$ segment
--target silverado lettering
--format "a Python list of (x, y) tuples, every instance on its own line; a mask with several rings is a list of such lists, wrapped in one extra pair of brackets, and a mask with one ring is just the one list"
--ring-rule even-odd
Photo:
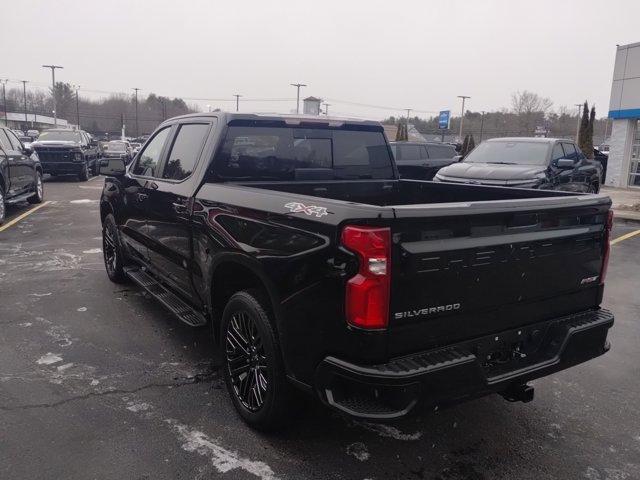
[(455, 303), (453, 304), (443, 305), (423, 308), (418, 310), (413, 310), (402, 312), (396, 312), (393, 316), (397, 319), (416, 317), (426, 315), (451, 311), (457, 310), (461, 308), (461, 303)]

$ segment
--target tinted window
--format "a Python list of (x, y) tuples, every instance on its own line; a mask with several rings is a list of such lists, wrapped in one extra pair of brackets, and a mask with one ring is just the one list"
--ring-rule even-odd
[(209, 124), (188, 124), (180, 126), (164, 169), (162, 177), (168, 179), (181, 180), (191, 175), (201, 152), (206, 137), (209, 129)]
[(217, 177), (225, 179), (256, 179), (289, 180), (295, 179), (295, 170), (315, 168), (332, 169), (334, 178), (338, 179), (359, 178), (392, 178), (393, 172), (392, 163), (384, 136), (381, 131), (346, 130), (325, 128), (260, 127), (230, 126), (221, 149), (214, 163), (214, 173)]
[(22, 151), (22, 145), (18, 138), (17, 137), (13, 132), (7, 131), (9, 132), (6, 132), (10, 142), (13, 150), (18, 151)]
[(545, 165), (547, 161), (547, 153), (549, 149), (549, 143), (520, 141), (511, 142), (507, 141), (486, 141), (477, 146), (464, 160), (464, 163), (486, 163), (509, 164), (534, 165)]
[(416, 145), (398, 145), (400, 152), (400, 160), (420, 160), (420, 146)]
[(103, 148), (110, 151), (125, 152), (126, 150), (126, 146), (124, 143), (120, 142), (110, 142), (106, 144), (105, 144)]
[(153, 177), (158, 175), (157, 169), (162, 151), (164, 145), (171, 127), (165, 127), (164, 129), (157, 133), (153, 139), (146, 145), (146, 147), (139, 156), (133, 171), (134, 175), (149, 176)]
[(428, 145), (427, 148), (428, 149), (430, 158), (439, 159), (453, 158), (456, 154), (454, 147), (435, 145)]
[(577, 153), (574, 145), (570, 143), (563, 143), (564, 150), (565, 154), (565, 158), (570, 158), (568, 159), (576, 160), (577, 158)]
[(560, 143), (556, 143), (553, 148), (551, 160), (554, 161), (564, 157), (564, 152), (562, 147)]
[(8, 138), (4, 129), (0, 129), (0, 146), (5, 150), (11, 150), (12, 148)]

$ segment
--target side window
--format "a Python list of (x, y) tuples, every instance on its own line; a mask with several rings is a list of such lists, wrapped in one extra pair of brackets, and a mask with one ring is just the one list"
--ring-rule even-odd
[(208, 124), (185, 124), (180, 126), (176, 136), (165, 166), (163, 171), (162, 178), (176, 180), (181, 180), (186, 178), (193, 172), (205, 142), (210, 125)]
[(20, 141), (13, 132), (7, 131), (7, 135), (11, 144), (13, 150), (18, 151), (22, 151), (22, 145)]
[(563, 143), (564, 150), (565, 154), (565, 158), (568, 158), (573, 160), (577, 160), (577, 153), (574, 145), (570, 143)]
[(420, 146), (416, 145), (403, 145), (399, 147), (401, 151), (401, 160), (420, 160)]
[(163, 148), (169, 134), (171, 127), (166, 127), (155, 135), (151, 141), (147, 143), (145, 149), (141, 153), (135, 166), (132, 173), (135, 175), (148, 176), (152, 177), (157, 176), (157, 168), (159, 164)]
[(430, 158), (443, 159), (449, 158), (453, 158), (456, 154), (455, 149), (446, 146), (434, 145), (429, 145), (428, 147)]
[(7, 151), (8, 150), (12, 150), (12, 147), (8, 137), (4, 129), (0, 129), (0, 146), (3, 150)]
[(552, 152), (551, 161), (555, 161), (564, 157), (564, 152), (562, 147), (560, 143), (556, 143), (553, 148)]

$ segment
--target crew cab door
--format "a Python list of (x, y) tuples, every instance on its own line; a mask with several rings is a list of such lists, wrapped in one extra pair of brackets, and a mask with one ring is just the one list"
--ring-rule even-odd
[(200, 160), (205, 142), (212, 126), (211, 122), (190, 120), (173, 126), (160, 174), (153, 182), (153, 188), (148, 192), (147, 229), (150, 268), (194, 304), (198, 304), (200, 300), (193, 287), (191, 276), (193, 266), (191, 220), (191, 199), (197, 183), (194, 172)]
[(6, 191), (7, 197), (22, 193), (30, 186), (34, 179), (34, 161), (24, 153), (22, 144), (12, 131), (2, 129), (0, 135), (2, 145), (8, 160), (10, 184)]
[(130, 168), (129, 172), (124, 178), (124, 205), (122, 217), (118, 219), (123, 239), (132, 254), (144, 262), (148, 261), (148, 250), (147, 221), (149, 206), (149, 198), (158, 177), (165, 147), (172, 127), (166, 127), (156, 132), (147, 144), (144, 149), (138, 157), (136, 163)]

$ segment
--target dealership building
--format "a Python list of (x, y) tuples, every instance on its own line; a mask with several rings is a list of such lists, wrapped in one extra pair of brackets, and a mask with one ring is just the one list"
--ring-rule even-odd
[(609, 155), (606, 179), (606, 186), (640, 188), (640, 43), (617, 46), (609, 110), (609, 116), (612, 120), (612, 126)]

